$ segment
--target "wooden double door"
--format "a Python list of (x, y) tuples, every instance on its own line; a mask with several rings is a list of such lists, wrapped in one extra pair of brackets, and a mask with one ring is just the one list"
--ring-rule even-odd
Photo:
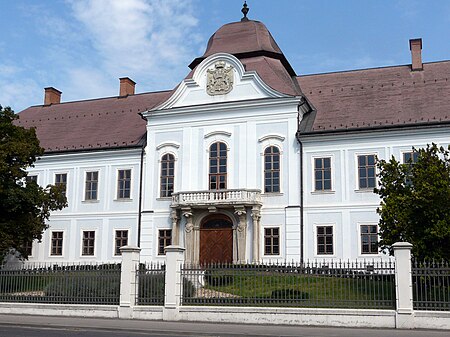
[(201, 265), (206, 265), (212, 263), (232, 263), (233, 259), (233, 225), (231, 220), (225, 215), (212, 215), (203, 220), (200, 227), (200, 250), (199, 259)]

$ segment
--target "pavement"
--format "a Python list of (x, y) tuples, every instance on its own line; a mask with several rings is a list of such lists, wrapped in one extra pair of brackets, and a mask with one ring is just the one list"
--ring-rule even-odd
[(176, 337), (183, 336), (218, 336), (222, 337), (237, 336), (274, 336), (287, 337), (292, 336), (315, 337), (319, 336), (332, 337), (340, 336), (351, 337), (381, 337), (385, 336), (404, 337), (433, 337), (450, 336), (449, 331), (427, 330), (372, 329), (352, 328), (320, 327), (289, 326), (283, 325), (223, 324), (192, 322), (177, 322), (112, 319), (64, 317), (17, 315), (0, 315), (0, 337), (43, 336), (47, 337), (74, 336), (116, 337), (121, 336), (172, 336)]

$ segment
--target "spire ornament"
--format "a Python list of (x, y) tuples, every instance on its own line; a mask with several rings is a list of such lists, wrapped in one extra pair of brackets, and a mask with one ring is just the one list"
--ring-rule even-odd
[(247, 6), (246, 1), (244, 1), (243, 7), (241, 11), (242, 12), (244, 16), (241, 20), (242, 21), (248, 21), (249, 19), (247, 18), (247, 14), (249, 11), (248, 4)]

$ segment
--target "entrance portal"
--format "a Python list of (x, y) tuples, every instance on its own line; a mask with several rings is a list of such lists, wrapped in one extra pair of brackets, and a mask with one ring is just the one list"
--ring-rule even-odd
[(217, 215), (212, 215), (207, 217), (202, 221), (200, 229), (200, 252), (199, 261), (201, 265), (212, 263), (231, 263), (233, 260), (233, 235), (232, 222), (229, 217), (219, 214)]

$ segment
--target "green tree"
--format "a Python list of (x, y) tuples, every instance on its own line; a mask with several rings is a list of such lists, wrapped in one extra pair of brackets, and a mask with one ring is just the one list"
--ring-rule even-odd
[(32, 166), (39, 156), (43, 155), (44, 151), (40, 146), (34, 129), (28, 129), (15, 125), (13, 121), (19, 118), (9, 107), (4, 108), (0, 107), (0, 263), (9, 252), (18, 252), (23, 258), (27, 258), (26, 244), (36, 239), (41, 240), (43, 232), (47, 227), (46, 223), (51, 211), (63, 209), (68, 204), (62, 192), (62, 187), (50, 186), (43, 188), (32, 182), (26, 183), (27, 168)]
[(380, 215), (380, 247), (389, 249), (392, 254), (391, 245), (398, 241), (406, 241), (413, 244), (412, 255), (419, 259), (443, 259), (450, 260), (450, 148), (446, 149), (433, 144), (424, 149), (413, 149), (418, 155), (417, 161), (402, 164), (393, 157), (389, 161), (381, 160), (377, 162), (379, 181), (379, 188), (375, 188), (374, 192), (380, 195), (381, 199), (380, 207), (376, 210)]

